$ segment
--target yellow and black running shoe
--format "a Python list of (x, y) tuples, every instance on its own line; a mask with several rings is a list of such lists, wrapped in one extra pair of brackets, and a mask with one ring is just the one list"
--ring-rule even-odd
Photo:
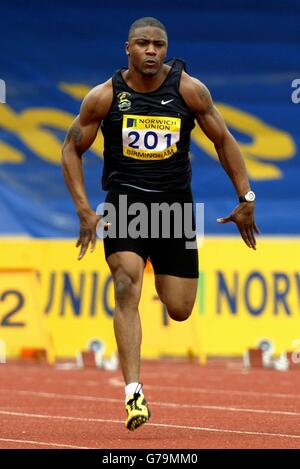
[(125, 409), (126, 409), (128, 415), (125, 423), (125, 427), (131, 431), (137, 430), (136, 429), (148, 421), (151, 415), (149, 408), (145, 399), (143, 395), (139, 393), (136, 393), (128, 399)]

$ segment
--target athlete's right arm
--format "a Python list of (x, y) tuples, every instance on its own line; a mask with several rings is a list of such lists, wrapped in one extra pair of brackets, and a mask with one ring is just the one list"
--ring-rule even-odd
[(76, 245), (81, 247), (78, 259), (83, 257), (90, 243), (93, 251), (96, 243), (96, 227), (100, 218), (91, 208), (85, 191), (82, 163), (82, 155), (91, 146), (95, 139), (101, 122), (109, 112), (113, 96), (111, 79), (109, 81), (94, 88), (87, 94), (82, 103), (80, 110), (80, 114), (76, 117), (67, 133), (62, 150), (62, 168), (65, 181), (73, 199), (80, 221), (80, 234)]

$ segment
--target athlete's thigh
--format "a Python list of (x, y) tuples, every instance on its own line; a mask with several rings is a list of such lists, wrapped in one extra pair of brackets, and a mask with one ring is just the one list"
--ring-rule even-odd
[(185, 278), (168, 275), (163, 275), (157, 274), (155, 277), (155, 284), (157, 292), (161, 300), (166, 306), (169, 312), (174, 316), (184, 314), (182, 315), (188, 316), (192, 310), (195, 302), (198, 282), (196, 278)]

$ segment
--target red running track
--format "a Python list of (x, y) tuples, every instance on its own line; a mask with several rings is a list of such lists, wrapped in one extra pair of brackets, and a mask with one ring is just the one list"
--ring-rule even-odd
[(120, 370), (112, 372), (94, 369), (66, 370), (24, 362), (0, 364), (0, 448), (147, 448), (188, 448), (300, 448), (300, 372), (292, 370), (284, 372), (260, 369), (245, 370), (238, 360), (211, 360), (205, 367), (182, 360), (160, 360), (142, 362), (142, 380), (144, 384), (144, 392), (152, 411), (150, 422), (134, 432), (126, 431), (124, 424), (125, 417), (123, 384)]

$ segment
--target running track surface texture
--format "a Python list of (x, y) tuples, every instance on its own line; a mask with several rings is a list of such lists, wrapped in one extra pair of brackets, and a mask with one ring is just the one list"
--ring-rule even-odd
[(66, 369), (23, 361), (0, 364), (0, 448), (51, 449), (120, 448), (137, 449), (162, 448), (166, 449), (181, 448), (232, 448), (236, 449), (273, 448), (300, 448), (300, 372), (296, 370), (280, 371), (265, 369), (243, 369), (240, 360), (209, 360), (205, 366), (183, 360), (142, 361), (142, 377), (144, 392), (152, 411), (151, 421), (134, 432), (129, 432), (124, 425), (125, 416), (123, 383), (120, 369), (113, 371), (98, 369)]

